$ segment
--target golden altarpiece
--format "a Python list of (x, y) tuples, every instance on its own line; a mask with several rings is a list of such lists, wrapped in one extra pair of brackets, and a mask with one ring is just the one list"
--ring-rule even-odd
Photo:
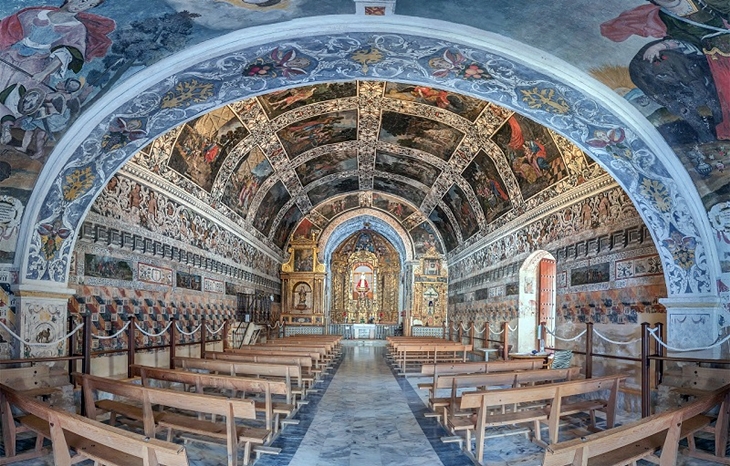
[(401, 267), (398, 253), (388, 241), (376, 232), (366, 229), (355, 233), (343, 242), (332, 255), (331, 278), (331, 322), (336, 323), (397, 323), (399, 315), (399, 291)]
[(281, 273), (282, 292), (281, 319), (282, 323), (291, 323), (317, 325), (325, 325), (324, 304), (324, 286), (326, 275), (325, 265), (318, 262), (318, 250), (314, 235), (310, 238), (299, 238), (292, 241), (288, 250), (290, 254), (288, 262), (282, 264)]
[(443, 262), (443, 258), (433, 248), (420, 258), (419, 264), (414, 267), (413, 280), (413, 298), (412, 307), (405, 325), (415, 326), (442, 327), (446, 321), (447, 311), (448, 272)]

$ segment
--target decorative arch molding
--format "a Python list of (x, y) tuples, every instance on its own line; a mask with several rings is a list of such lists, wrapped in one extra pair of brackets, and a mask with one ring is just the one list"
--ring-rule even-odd
[[(416, 83), (482, 98), (519, 112), (567, 137), (598, 161), (628, 193), (652, 234), (663, 264), (668, 292), (674, 296), (716, 296), (719, 260), (706, 213), (698, 195), (680, 161), (652, 125), (622, 98), (589, 76), (549, 54), (495, 34), (452, 23), (393, 15), (387, 17), (337, 16), (305, 18), (271, 26), (250, 27), (190, 48), (141, 71), (109, 92), (79, 118), (59, 142), (45, 166), (27, 206), (20, 231), (16, 259), (21, 283), (45, 282), (66, 283), (76, 234), (91, 204), (113, 174), (143, 146), (170, 129), (220, 105), (280, 89), (346, 79), (376, 79)], [(118, 119), (143, 121), (147, 137), (134, 141), (119, 131)], [(619, 143), (597, 148), (587, 142), (606, 132), (620, 130), (626, 137)], [(463, 67), (472, 64), (486, 71), (484, 79), (474, 80), (459, 74)], [(250, 75), (247, 70), (255, 63), (270, 63), (269, 75)], [(64, 230), (72, 232), (65, 240), (58, 233)], [(296, 62), (282, 61), (285, 55)]]
[(348, 212), (338, 217), (329, 224), (321, 234), (318, 245), (320, 250), (324, 251), (323, 260), (325, 264), (329, 264), (333, 253), (339, 245), (354, 233), (364, 228), (366, 223), (370, 224), (369, 228), (385, 237), (395, 248), (399, 254), (402, 268), (406, 262), (414, 259), (414, 247), (410, 236), (397, 221), (382, 212), (367, 208), (360, 208)]

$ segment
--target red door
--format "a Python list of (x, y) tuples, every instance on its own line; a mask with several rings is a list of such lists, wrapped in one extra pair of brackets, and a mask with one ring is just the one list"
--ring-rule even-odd
[[(540, 261), (538, 269), (539, 279), (538, 287), (539, 291), (538, 296), (538, 326), (541, 322), (545, 322), (548, 329), (554, 330), (554, 305), (556, 274), (556, 262), (552, 259), (545, 258)], [(540, 348), (539, 334), (536, 348)]]

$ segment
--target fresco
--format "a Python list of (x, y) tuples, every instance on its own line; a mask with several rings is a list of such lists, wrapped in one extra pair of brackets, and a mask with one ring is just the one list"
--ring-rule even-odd
[(360, 206), (359, 195), (357, 194), (352, 194), (350, 195), (342, 196), (328, 202), (321, 206), (317, 207), (317, 211), (322, 215), (328, 219), (332, 219), (341, 213)]
[(317, 227), (307, 218), (304, 218), (299, 224), (296, 228), (292, 236), (293, 239), (312, 239), (312, 234), (316, 235), (319, 231)]
[(273, 173), (273, 169), (261, 150), (256, 146), (248, 155), (241, 160), (233, 172), (225, 186), (221, 201), (239, 215), (245, 219), (248, 215), (248, 210), (255, 195), (262, 183)]
[(451, 111), (471, 121), (475, 121), (480, 114), (488, 104), (484, 101), (470, 97), (446, 91), (423, 86), (418, 86), (400, 83), (387, 83), (386, 88), (385, 96), (389, 98), (408, 101), (412, 101), (437, 107), (438, 108)]
[(515, 174), (524, 198), (528, 199), (565, 177), (567, 173), (562, 157), (549, 132), (546, 128), (524, 117), (514, 114), (508, 121), (493, 137), (494, 142), (503, 150)]
[(423, 222), (410, 231), (410, 234), (412, 238), (417, 255), (422, 255), (427, 253), (432, 248), (441, 255), (444, 251), (440, 241), (434, 230), (428, 222)]
[(358, 119), (356, 109), (320, 115), (294, 123), (284, 128), (277, 133), (288, 155), (292, 159), (306, 151), (325, 144), (331, 144), (357, 139), (357, 125)]
[(455, 129), (439, 122), (415, 116), (400, 114), (395, 112), (383, 111), (379, 141), (402, 145), (429, 153), (443, 160), (449, 159), (463, 137), (462, 133)]
[(176, 142), (169, 160), (168, 166), (187, 177), (207, 191), (211, 190), (214, 181), (229, 152), (245, 137), (250, 134), (230, 108), (226, 106), (196, 119), (184, 126)]
[(358, 169), (357, 149), (348, 149), (346, 150), (334, 150), (316, 158), (310, 160), (298, 166), (295, 170), (300, 179), (303, 187), (318, 179), (331, 174), (340, 172), (356, 170)]
[(425, 197), (426, 193), (422, 191), (418, 188), (409, 184), (399, 181), (376, 177), (373, 183), (373, 188), (378, 191), (395, 195), (403, 198), (418, 206), (422, 203)]
[(200, 275), (192, 274), (179, 271), (176, 274), (176, 286), (179, 288), (188, 289), (198, 291), (202, 291), (202, 280)]
[(450, 251), (458, 245), (458, 238), (453, 226), (442, 209), (437, 205), (429, 216), (429, 219), (439, 231), (444, 242), (447, 251)]
[(329, 197), (342, 193), (359, 190), (359, 178), (355, 176), (333, 180), (330, 182), (316, 187), (310, 190), (307, 194), (313, 205), (318, 205)]
[(102, 256), (91, 254), (85, 254), (85, 267), (84, 272), (85, 276), (130, 281), (133, 279), (133, 272), (129, 261), (108, 256)]
[(404, 220), (416, 211), (407, 204), (390, 196), (386, 196), (380, 193), (372, 193), (372, 206), (388, 212), (400, 221)]
[(444, 203), (450, 208), (458, 223), (462, 233), (462, 237), (466, 239), (472, 236), (478, 231), (479, 225), (471, 205), (464, 192), (458, 185), (454, 184), (449, 190), (443, 198)]
[(302, 218), (302, 212), (295, 203), (285, 214), (276, 230), (274, 238), (273, 237), (274, 242), (279, 248), (284, 249), (285, 246), (291, 232), (294, 227)]
[(484, 151), (480, 151), (474, 159), (471, 164), (467, 166), (462, 175), (472, 188), (482, 208), (485, 217), (488, 223), (497, 218), (506, 212), (511, 208), (511, 204), (508, 193), (499, 173), (491, 159)]
[(42, 167), (41, 161), (32, 159), (17, 151), (5, 150), (0, 157), (0, 196), (0, 211), (4, 212), (0, 218), (0, 262), (13, 263), (17, 239), (24, 207), (30, 197), (36, 179)]
[(610, 263), (606, 262), (606, 263), (597, 264), (570, 270), (570, 282), (571, 286), (585, 285), (590, 284), (601, 283), (610, 281)]
[(429, 187), (431, 187), (440, 174), (440, 170), (427, 162), (420, 160), (417, 161), (411, 158), (379, 151), (376, 154), (375, 165), (376, 169), (387, 173), (393, 173), (410, 178), (414, 179)]
[(357, 95), (357, 82), (347, 82), (345, 83), (329, 83), (276, 91), (258, 98), (268, 117), (272, 119), (288, 111), (307, 105), (318, 102), (348, 97), (352, 97)]
[(281, 181), (277, 181), (275, 185), (267, 192), (258, 208), (256, 215), (252, 222), (254, 227), (266, 236), (268, 236), (271, 227), (276, 215), (291, 198), (289, 193)]

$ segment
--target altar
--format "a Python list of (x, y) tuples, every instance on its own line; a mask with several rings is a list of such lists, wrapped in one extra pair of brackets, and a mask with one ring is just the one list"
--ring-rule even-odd
[(374, 324), (352, 324), (353, 339), (374, 339), (375, 335), (376, 325)]

